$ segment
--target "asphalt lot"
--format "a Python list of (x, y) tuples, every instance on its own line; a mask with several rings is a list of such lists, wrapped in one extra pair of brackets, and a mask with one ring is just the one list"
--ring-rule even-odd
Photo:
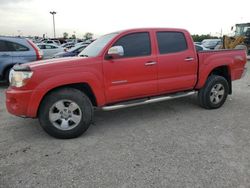
[(197, 104), (195, 96), (143, 106), (109, 112), (96, 112), (94, 123), (85, 134), (76, 139), (64, 140), (55, 139), (49, 136), (41, 129), (37, 120), (18, 118), (7, 113), (4, 104), (5, 100), (4, 91), (7, 86), (0, 86), (0, 187), (85, 187), (102, 187), (106, 188), (113, 187), (140, 187), (144, 188), (151, 187), (234, 187), (250, 187), (250, 62), (248, 62), (249, 71), (244, 79), (233, 83), (233, 93), (222, 108), (215, 110), (207, 110), (200, 108)]

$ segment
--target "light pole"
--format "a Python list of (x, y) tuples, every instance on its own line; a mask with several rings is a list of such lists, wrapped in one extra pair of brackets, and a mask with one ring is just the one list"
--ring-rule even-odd
[(54, 15), (57, 13), (55, 11), (51, 11), (50, 14), (52, 14), (53, 18), (53, 26), (54, 34), (54, 38), (56, 38), (55, 27), (55, 22)]

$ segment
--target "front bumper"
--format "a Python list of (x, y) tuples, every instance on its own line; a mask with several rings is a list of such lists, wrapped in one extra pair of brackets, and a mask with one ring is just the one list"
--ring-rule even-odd
[(31, 90), (16, 90), (12, 88), (8, 88), (6, 92), (6, 105), (8, 112), (14, 115), (23, 117), (27, 117), (28, 115), (28, 108), (29, 104), (33, 91)]

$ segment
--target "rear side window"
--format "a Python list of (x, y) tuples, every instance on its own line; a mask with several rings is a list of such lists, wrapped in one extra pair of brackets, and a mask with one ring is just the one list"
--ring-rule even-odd
[(0, 41), (0, 51), (13, 51), (11, 52), (16, 51), (29, 51), (29, 48), (26, 47), (20, 44), (8, 41)]
[(3, 52), (10, 51), (8, 48), (8, 47), (5, 41), (0, 40), (0, 52)]
[(26, 47), (22, 45), (17, 43), (11, 42), (8, 41), (7, 44), (11, 50), (12, 51), (29, 51), (29, 48)]
[(184, 34), (180, 32), (157, 32), (157, 36), (158, 46), (160, 54), (165, 54), (179, 52), (183, 51), (187, 49), (187, 43)]
[(124, 49), (124, 56), (122, 57), (131, 57), (146, 56), (151, 55), (151, 48), (150, 37), (148, 32), (142, 32), (140, 33), (135, 33), (126, 35), (120, 38), (113, 46), (122, 46)]

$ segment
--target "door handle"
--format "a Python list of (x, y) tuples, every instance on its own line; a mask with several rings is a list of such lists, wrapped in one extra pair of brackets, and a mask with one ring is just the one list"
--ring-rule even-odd
[(195, 59), (192, 57), (189, 57), (185, 58), (185, 61), (193, 61)]
[(156, 64), (158, 63), (154, 61), (150, 61), (146, 63), (145, 62), (145, 66), (151, 66)]

